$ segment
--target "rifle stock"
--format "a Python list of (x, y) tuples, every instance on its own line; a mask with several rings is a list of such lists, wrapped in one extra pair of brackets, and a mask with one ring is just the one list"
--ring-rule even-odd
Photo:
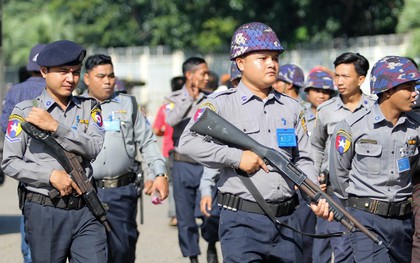
[(335, 220), (343, 224), (349, 231), (353, 231), (357, 228), (380, 246), (383, 242), (373, 233), (369, 230), (350, 214), (347, 211), (343, 206), (335, 201), (325, 193), (298, 168), (283, 154), (275, 149), (269, 148), (257, 142), (239, 129), (209, 109), (205, 109), (191, 128), (191, 131), (198, 133), (205, 136), (209, 136), (229, 146), (245, 150), (249, 150), (255, 153), (262, 159), (271, 165), (275, 171), (290, 179), (315, 202), (323, 198), (328, 202), (330, 211), (333, 212)]
[[(63, 167), (80, 189), (86, 204), (92, 213), (104, 226), (110, 233), (111, 228), (106, 219), (106, 211), (100, 201), (93, 186), (90, 182), (88, 177), (87, 177), (81, 164), (81, 157), (65, 150), (51, 137), (50, 133), (42, 130), (30, 123), (25, 122), (21, 124), (22, 128), (29, 136), (42, 142), (54, 150), (57, 160)], [(52, 189), (49, 193), (50, 198), (54, 199), (60, 195), (59, 191), (56, 189)]]

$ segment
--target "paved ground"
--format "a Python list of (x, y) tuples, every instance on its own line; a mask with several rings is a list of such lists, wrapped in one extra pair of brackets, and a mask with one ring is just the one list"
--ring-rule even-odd
[[(137, 258), (136, 263), (178, 263), (189, 262), (188, 258), (183, 258), (178, 245), (177, 233), (177, 229), (168, 225), (169, 219), (167, 216), (167, 202), (161, 205), (154, 206), (150, 201), (150, 197), (146, 197), (144, 209), (145, 213), (143, 225), (139, 225), (140, 236), (136, 251)], [(20, 210), (18, 209), (16, 189), (17, 181), (7, 177), (5, 183), (0, 188), (0, 262), (16, 263), (23, 262), (20, 250), (20, 237), (19, 226)], [(200, 263), (206, 262), (206, 243), (202, 238), (200, 242), (202, 254), (199, 258)], [(221, 261), (220, 247), (218, 243), (219, 261)]]

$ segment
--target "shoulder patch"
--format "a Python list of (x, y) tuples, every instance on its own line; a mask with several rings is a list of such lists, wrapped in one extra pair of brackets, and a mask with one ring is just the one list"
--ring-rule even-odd
[(21, 140), (21, 137), (18, 135), (20, 135), (22, 131), (21, 124), (22, 123), (25, 121), (21, 116), (16, 114), (12, 114), (9, 118), (8, 126), (7, 127), (6, 136), (5, 136), (7, 140), (13, 143), (13, 142), (17, 142)]
[(206, 101), (201, 104), (199, 106), (200, 110), (202, 108), (208, 108), (213, 111), (216, 112), (216, 107), (211, 103), (207, 101)]
[(346, 152), (347, 152), (351, 145), (351, 135), (346, 131), (341, 129), (337, 131), (336, 139), (335, 143), (335, 147), (338, 153), (342, 154)]
[(308, 131), (306, 123), (305, 114), (305, 110), (301, 110), (299, 115), (299, 119), (301, 123), (301, 125), (307, 135), (308, 135)]

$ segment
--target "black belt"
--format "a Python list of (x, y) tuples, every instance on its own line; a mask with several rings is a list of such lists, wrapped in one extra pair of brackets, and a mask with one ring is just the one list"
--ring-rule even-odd
[(199, 163), (195, 161), (195, 160), (190, 157), (186, 155), (181, 154), (175, 151), (174, 154), (174, 160), (176, 161), (180, 161), (189, 163), (193, 164), (197, 164)]
[(28, 201), (43, 205), (44, 206), (49, 206), (67, 210), (76, 210), (80, 209), (86, 205), (85, 201), (84, 201), (83, 197), (79, 196), (75, 196), (71, 195), (63, 197), (51, 199), (47, 196), (37, 193), (28, 191), (26, 194), (26, 201)]
[(115, 178), (109, 179), (95, 179), (95, 183), (98, 188), (103, 188), (101, 189), (108, 188), (115, 188), (125, 186), (133, 182), (134, 178), (135, 180), (134, 173), (127, 173), (127, 174), (119, 176)]
[[(230, 210), (234, 211), (241, 210), (253, 213), (262, 214), (266, 214), (261, 208), (258, 203), (246, 200), (234, 195), (228, 194), (224, 194), (218, 191), (218, 205)], [(292, 198), (279, 203), (267, 203), (273, 212), (276, 217), (284, 216), (292, 214), (296, 207), (299, 203), (296, 193)]]
[(348, 199), (348, 203), (349, 207), (351, 207), (378, 215), (386, 217), (402, 217), (408, 215), (412, 213), (412, 197), (404, 201), (398, 202), (386, 202), (363, 197), (350, 196)]

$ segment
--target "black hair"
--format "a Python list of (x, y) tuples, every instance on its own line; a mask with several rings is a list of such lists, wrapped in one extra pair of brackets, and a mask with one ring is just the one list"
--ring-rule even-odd
[(99, 65), (105, 65), (109, 64), (113, 66), (113, 64), (110, 56), (102, 54), (94, 54), (96, 55), (89, 56), (86, 61), (85, 64), (85, 68), (86, 72), (88, 72), (92, 70), (95, 67)]
[(209, 74), (209, 79), (207, 84), (206, 87), (207, 88), (213, 91), (217, 89), (219, 85), (218, 86), (219, 81), (219, 77), (215, 72), (211, 71), (209, 71), (208, 76)]
[(366, 76), (368, 72), (369, 68), (369, 63), (367, 59), (363, 56), (358, 53), (346, 52), (337, 57), (335, 61), (334, 62), (334, 66), (336, 67), (341, 64), (353, 64), (355, 69), (355, 70), (359, 76)]
[(182, 68), (184, 78), (186, 76), (186, 72), (191, 71), (197, 66), (201, 64), (205, 64), (206, 62), (203, 58), (195, 57), (190, 57), (183, 63)]
[(180, 76), (176, 76), (178, 77), (173, 77), (171, 80), (171, 88), (172, 92), (182, 89), (183, 85), (184, 85), (185, 81), (184, 77)]

